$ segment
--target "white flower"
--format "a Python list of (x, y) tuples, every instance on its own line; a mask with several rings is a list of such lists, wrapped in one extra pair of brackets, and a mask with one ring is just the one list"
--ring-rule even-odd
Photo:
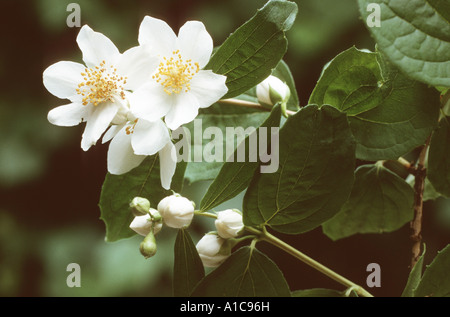
[(177, 160), (176, 149), (171, 140), (167, 127), (160, 119), (152, 122), (141, 119), (137, 119), (122, 125), (112, 126), (104, 135), (103, 142), (107, 142), (109, 139), (113, 138), (109, 146), (107, 157), (107, 164), (108, 172), (117, 175), (123, 174), (138, 166), (148, 156), (159, 153), (160, 159), (160, 175), (162, 187), (166, 189), (170, 189), (171, 181), (176, 169)]
[(148, 212), (147, 214), (140, 216), (135, 216), (133, 220), (129, 226), (131, 229), (140, 235), (145, 236), (147, 236), (150, 232), (152, 229), (152, 225), (153, 227), (153, 232), (155, 235), (160, 231), (162, 227), (162, 223), (160, 222), (153, 224), (151, 217), (151, 216)]
[(79, 63), (67, 61), (57, 62), (46, 69), (43, 74), (43, 83), (47, 90), (58, 98), (69, 99), (71, 103), (52, 109), (48, 114), (48, 120), (53, 124), (61, 126), (75, 126), (82, 122), (87, 122), (82, 138), (81, 147), (86, 151), (95, 144), (110, 124), (122, 124), (128, 120), (129, 106), (128, 98), (133, 92), (150, 79), (149, 75), (154, 72), (158, 64), (158, 59), (150, 55), (147, 47), (143, 46), (134, 47), (121, 54), (115, 45), (104, 35), (94, 31), (86, 25), (81, 28), (77, 38), (78, 46), (82, 52), (85, 65)]
[(207, 267), (217, 267), (222, 263), (230, 256), (231, 252), (230, 248), (223, 245), (227, 241), (222, 238), (212, 231), (211, 233), (206, 234), (197, 242), (196, 248), (198, 252), (204, 266)]
[(153, 75), (152, 81), (140, 87), (130, 98), (131, 107), (137, 117), (146, 119), (151, 121), (165, 116), (165, 121), (170, 130), (175, 130), (183, 124), (190, 122), (197, 116), (199, 108), (204, 108), (208, 107), (220, 99), (229, 90), (225, 84), (226, 76), (216, 74), (209, 70), (202, 69), (209, 61), (213, 47), (212, 39), (201, 22), (195, 21), (186, 22), (180, 29), (177, 36), (166, 22), (158, 19), (146, 16), (140, 25), (138, 42), (142, 45), (147, 45), (152, 48), (152, 52), (159, 57), (159, 67)]
[(194, 214), (194, 206), (193, 202), (184, 197), (177, 195), (168, 196), (161, 200), (157, 207), (166, 225), (173, 228), (181, 228), (189, 226), (193, 218)]
[(290, 96), (290, 90), (288, 86), (278, 78), (274, 76), (270, 75), (269, 77), (264, 80), (264, 81), (257, 85), (256, 89), (256, 93), (258, 100), (260, 104), (266, 107), (271, 107), (279, 102), (283, 103), (287, 102)]
[(217, 213), (217, 218), (215, 221), (215, 226), (217, 230), (219, 236), (225, 239), (228, 239), (236, 237), (244, 227), (243, 222), (242, 215), (238, 211), (231, 209), (221, 211)]

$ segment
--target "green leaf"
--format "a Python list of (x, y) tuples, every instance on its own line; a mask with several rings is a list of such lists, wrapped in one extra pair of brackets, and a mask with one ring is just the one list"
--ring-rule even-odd
[(448, 2), (436, 0), (432, 1), (426, 0), (358, 0), (361, 15), (365, 22), (371, 13), (366, 7), (371, 3), (380, 4), (380, 19), (381, 27), (368, 27), (380, 50), (388, 56), (389, 60), (402, 70), (406, 74), (412, 78), (430, 85), (450, 87), (450, 39), (449, 6)]
[[(133, 215), (129, 210), (129, 204), (132, 199), (137, 196), (147, 198), (150, 202), (152, 207), (156, 207), (160, 200), (166, 196), (171, 194), (171, 191), (166, 190), (161, 186), (160, 177), (159, 156), (155, 155), (146, 158), (140, 165), (124, 175), (117, 175), (107, 174), (104, 181), (100, 197), (99, 205), (101, 212), (101, 218), (104, 222), (106, 226), (106, 241), (111, 242), (130, 237), (136, 234), (130, 229), (129, 225), (133, 219)], [(179, 162), (175, 174), (172, 180), (172, 189), (177, 192), (181, 191), (186, 164), (183, 162)]]
[(447, 245), (443, 250), (439, 251), (437, 256), (434, 259), (430, 265), (428, 265), (418, 286), (414, 293), (415, 297), (450, 297), (450, 276), (448, 272), (450, 265), (450, 245)]
[(424, 243), (423, 247), (423, 251), (422, 254), (412, 269), (409, 275), (407, 283), (403, 292), (401, 296), (404, 297), (414, 297), (414, 293), (421, 280), (422, 276), (423, 266), (424, 257), (426, 252), (426, 247)]
[(337, 215), (322, 225), (324, 233), (333, 240), (337, 240), (346, 237), (359, 233), (378, 233), (395, 231), (413, 219), (414, 191), (408, 183), (394, 173), (379, 164), (374, 165), (364, 165), (359, 167), (355, 173), (355, 182), (350, 197)]
[(273, 261), (265, 255), (256, 249), (247, 246), (241, 248), (235, 252), (221, 265), (204, 278), (197, 286), (192, 294), (195, 297), (290, 297), (290, 292), (289, 287), (282, 273)]
[(356, 155), (358, 159), (371, 161), (395, 159), (409, 152), (418, 146), (422, 145), (435, 127), (439, 116), (439, 94), (436, 89), (428, 87), (418, 82), (408, 79), (378, 54), (359, 50), (353, 47), (337, 55), (324, 70), (310, 98), (310, 102), (318, 105), (329, 104), (347, 113), (352, 131), (357, 142)]
[(313, 288), (315, 289), (297, 290), (292, 292), (291, 295), (293, 297), (344, 297), (344, 296), (343, 292), (335, 290), (319, 288)]
[(238, 156), (238, 152), (245, 151), (245, 158), (243, 162), (236, 160), (232, 162), (225, 162), (222, 167), (219, 173), (213, 182), (209, 187), (199, 206), (202, 211), (207, 211), (234, 197), (248, 187), (255, 171), (260, 165), (260, 158), (252, 162), (250, 159), (250, 140), (253, 140), (252, 149), (266, 150), (258, 147), (258, 144), (263, 136), (259, 132), (261, 127), (268, 128), (266, 133), (267, 139), (266, 143), (269, 150), (270, 148), (270, 127), (280, 127), (281, 110), (280, 106), (276, 106), (272, 111), (268, 119), (256, 130), (249, 136), (240, 145), (233, 155), (236, 159)]
[(450, 2), (446, 0), (427, 0), (428, 3), (436, 12), (438, 14), (449, 23), (450, 23)]
[[(227, 146), (234, 146), (230, 152), (232, 154), (237, 147), (237, 138), (234, 133), (236, 128), (241, 128), (247, 131), (258, 128), (270, 114), (266, 111), (257, 111), (243, 107), (220, 104), (216, 104), (206, 109), (202, 109), (202, 113), (193, 121), (185, 126), (185, 133), (190, 135), (191, 147), (190, 158), (186, 159), (188, 163), (185, 176), (189, 183), (193, 183), (198, 181), (211, 180), (216, 177), (227, 158)], [(217, 141), (219, 146), (215, 150), (221, 149), (222, 153), (217, 160), (209, 161), (205, 159), (205, 151)], [(208, 128), (217, 133), (213, 133), (210, 138), (206, 138), (203, 132)], [(195, 155), (201, 158), (196, 160)]]
[(350, 116), (355, 116), (378, 106), (381, 99), (381, 90), (379, 89), (381, 77), (380, 68), (376, 60), (376, 53), (361, 51), (353, 47), (336, 56), (330, 63), (326, 65), (310, 98), (309, 102), (321, 105), (324, 104), (329, 104), (346, 113)]
[(300, 233), (313, 229), (332, 217), (338, 212), (350, 194), (354, 179), (355, 157), (355, 143), (348, 124), (346, 115), (332, 107), (326, 106), (319, 108), (313, 104), (303, 108), (294, 115), (290, 116), (280, 131), (279, 162), (279, 169), (274, 173), (266, 173), (256, 172), (244, 197), (243, 210), (244, 223), (249, 226), (265, 224), (280, 232), (289, 233)]
[(434, 200), (442, 196), (442, 195), (435, 190), (428, 177), (426, 177), (425, 180), (424, 190), (423, 197), (423, 201)]
[(188, 232), (184, 229), (179, 229), (175, 243), (174, 252), (173, 290), (174, 296), (183, 297), (189, 296), (197, 283), (205, 276), (204, 268), (195, 246)]
[(427, 176), (433, 187), (437, 192), (447, 197), (450, 197), (450, 126), (449, 117), (445, 117), (440, 120), (438, 129), (433, 133), (430, 144), (428, 159)]
[(228, 88), (228, 92), (223, 98), (229, 98), (237, 96), (243, 93), (263, 80), (271, 74), (273, 68), (275, 68), (284, 55), (287, 49), (287, 40), (284, 33), (291, 27), (295, 19), (297, 12), (297, 5), (289, 1), (271, 0), (248, 21), (231, 34), (223, 44), (216, 51), (205, 68), (210, 69), (215, 73), (227, 76), (226, 84)]
[[(424, 202), (430, 200), (435, 200), (440, 197), (442, 197), (442, 195), (436, 191), (431, 183), (428, 178), (427, 176), (425, 179), (423, 196), (423, 200)], [(410, 174), (406, 179), (406, 181), (413, 189), (414, 187), (415, 179), (414, 175)]]

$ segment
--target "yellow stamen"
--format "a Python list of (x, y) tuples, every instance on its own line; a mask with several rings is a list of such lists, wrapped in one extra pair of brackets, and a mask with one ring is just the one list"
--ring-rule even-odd
[(194, 75), (199, 72), (200, 67), (198, 63), (194, 63), (190, 60), (184, 61), (181, 55), (178, 50), (172, 52), (173, 56), (169, 58), (163, 56), (163, 61), (159, 65), (157, 72), (152, 78), (162, 85), (165, 92), (170, 95), (173, 93), (178, 94), (183, 91), (188, 92), (190, 89), (190, 82)]
[(80, 88), (84, 86), (88, 89), (76, 89), (77, 93), (82, 96), (82, 104), (86, 105), (90, 103), (96, 106), (105, 101), (115, 102), (115, 97), (119, 97), (125, 100), (125, 95), (123, 85), (126, 84), (127, 77), (120, 77), (116, 74), (117, 70), (112, 65), (109, 71), (106, 67), (106, 62), (102, 61), (99, 66), (95, 66), (94, 68), (86, 68), (84, 72), (80, 74), (83, 76), (84, 82), (82, 82), (77, 86)]
[(129, 135), (133, 133), (136, 125), (138, 121), (138, 119), (136, 119), (132, 125), (126, 127), (126, 134)]

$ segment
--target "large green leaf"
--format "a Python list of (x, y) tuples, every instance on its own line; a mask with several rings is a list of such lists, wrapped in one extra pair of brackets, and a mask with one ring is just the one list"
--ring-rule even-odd
[(204, 267), (194, 244), (188, 232), (184, 229), (180, 229), (177, 235), (174, 248), (174, 260), (173, 283), (173, 290), (174, 296), (184, 297), (189, 296), (196, 285), (205, 275)]
[(417, 288), (414, 293), (415, 297), (450, 297), (450, 276), (449, 272), (450, 262), (450, 245), (447, 245), (443, 250), (439, 251), (437, 255), (432, 262), (426, 269), (420, 282)]
[(289, 287), (282, 273), (273, 261), (255, 248), (247, 247), (242, 247), (231, 255), (226, 261), (202, 280), (193, 291), (192, 296), (201, 297), (290, 297), (290, 292)]
[(439, 128), (434, 132), (430, 143), (427, 172), (427, 176), (432, 185), (435, 190), (446, 197), (450, 197), (450, 126), (449, 117), (445, 117), (440, 120)]
[(297, 12), (297, 5), (291, 1), (271, 0), (248, 21), (231, 34), (227, 39), (217, 50), (211, 58), (206, 68), (211, 70), (215, 73), (227, 76), (226, 84), (228, 88), (228, 92), (223, 98), (229, 98), (237, 96), (243, 93), (263, 80), (271, 74), (273, 68), (275, 68), (284, 55), (287, 49), (287, 40), (284, 33), (291, 27), (295, 19)]
[(412, 269), (410, 273), (408, 278), (407, 283), (403, 291), (401, 296), (404, 297), (413, 297), (414, 295), (415, 290), (419, 284), (421, 280), (422, 276), (423, 266), (424, 257), (426, 252), (426, 247), (424, 244), (424, 248), (422, 254)]
[[(211, 180), (216, 177), (227, 158), (226, 153), (226, 148), (233, 146), (236, 150), (238, 139), (234, 133), (235, 129), (241, 128), (245, 130), (256, 129), (269, 116), (269, 112), (265, 111), (236, 106), (221, 104), (216, 104), (206, 109), (203, 109), (200, 115), (193, 121), (185, 126), (185, 134), (190, 136), (190, 157), (185, 176), (190, 183), (206, 180)], [(217, 147), (221, 148), (222, 154), (216, 161), (206, 161), (204, 153), (208, 151), (208, 146), (213, 144), (218, 141)], [(218, 133), (212, 134), (210, 138), (206, 138), (204, 131), (209, 128)], [(196, 154), (199, 159), (196, 159)]]
[(445, 86), (450, 87), (450, 38), (449, 5), (448, 1), (431, 0), (358, 0), (360, 11), (364, 22), (371, 13), (367, 10), (367, 6), (372, 3), (380, 5), (380, 27), (372, 27), (368, 28), (377, 43), (380, 50), (384, 52), (394, 64), (409, 76), (415, 79), (434, 86)]
[[(99, 204), (101, 212), (101, 218), (104, 222), (106, 226), (106, 241), (111, 242), (130, 237), (136, 233), (128, 227), (134, 217), (129, 210), (129, 204), (132, 199), (137, 196), (146, 198), (151, 202), (151, 206), (156, 207), (160, 200), (166, 196), (171, 194), (171, 191), (166, 190), (161, 186), (160, 175), (159, 156), (155, 155), (147, 158), (137, 167), (125, 174), (121, 175), (113, 175), (108, 173), (105, 178), (102, 189)], [(183, 162), (179, 162), (175, 174), (172, 180), (172, 189), (177, 192), (181, 191), (186, 164)]]
[(357, 142), (356, 157), (360, 159), (372, 161), (390, 159), (396, 159), (418, 146), (423, 144), (437, 123), (439, 112), (439, 94), (436, 90), (404, 76), (379, 54), (358, 50), (353, 47), (337, 55), (324, 70), (310, 98), (310, 103), (322, 105), (329, 104), (347, 113), (352, 131)]
[(280, 130), (279, 163), (280, 165), (276, 173), (264, 173), (256, 172), (244, 198), (243, 208), (244, 224), (249, 225), (267, 224), (279, 232), (292, 233), (300, 233), (313, 229), (332, 217), (338, 212), (350, 194), (354, 179), (355, 157), (355, 143), (345, 114), (329, 106), (320, 107), (313, 105), (309, 105), (290, 117)]
[(355, 173), (355, 182), (349, 199), (344, 205), (339, 213), (321, 226), (325, 234), (333, 240), (337, 240), (358, 233), (374, 233), (391, 232), (396, 230), (413, 219), (414, 191), (407, 182), (389, 170), (380, 165), (376, 164), (374, 165), (364, 165), (359, 167)]
[[(256, 130), (242, 142), (234, 154), (235, 159), (238, 156), (237, 152), (244, 150), (245, 154), (245, 161), (241, 161), (225, 162), (222, 167), (219, 173), (213, 182), (209, 187), (200, 204), (200, 209), (204, 211), (209, 210), (234, 197), (248, 187), (255, 171), (260, 165), (260, 157), (255, 161), (250, 161), (250, 150), (256, 151), (259, 147), (260, 151), (265, 150), (258, 146), (263, 135), (259, 133), (261, 127), (266, 128), (266, 142), (268, 150), (270, 150), (271, 127), (280, 127), (281, 110), (280, 106), (276, 106), (272, 111), (268, 119)], [(250, 140), (254, 140), (250, 149)]]

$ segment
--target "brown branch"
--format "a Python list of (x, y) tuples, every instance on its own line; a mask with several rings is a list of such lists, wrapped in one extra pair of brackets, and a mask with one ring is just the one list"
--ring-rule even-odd
[(413, 242), (410, 269), (412, 269), (417, 262), (420, 256), (421, 252), (421, 247), (422, 237), (421, 233), (422, 229), (423, 200), (424, 187), (425, 183), (426, 171), (425, 164), (426, 156), (431, 137), (430, 135), (421, 150), (415, 170), (415, 180), (414, 189), (415, 193), (414, 208), (414, 217), (410, 224), (410, 228), (412, 229), (412, 233), (410, 237)]

